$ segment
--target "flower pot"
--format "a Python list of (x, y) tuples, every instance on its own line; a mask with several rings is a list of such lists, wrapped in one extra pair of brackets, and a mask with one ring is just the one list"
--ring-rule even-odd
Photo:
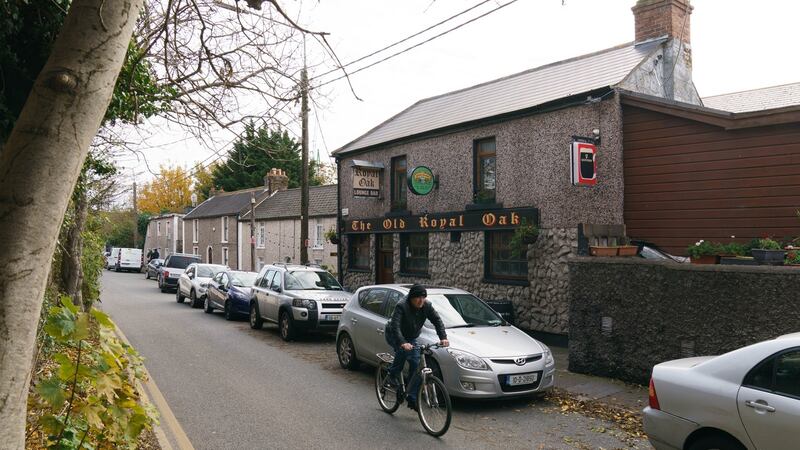
[(785, 257), (785, 251), (783, 250), (752, 249), (751, 252), (752, 256), (762, 265), (782, 265), (784, 261)]
[(334, 244), (335, 245), (339, 244), (340, 240), (338, 236), (333, 236), (329, 238), (330, 243)]
[(704, 255), (697, 257), (691, 257), (691, 264), (718, 264), (721, 256), (715, 255)]
[(590, 251), (592, 256), (604, 257), (608, 257), (617, 256), (618, 252), (618, 247), (595, 246), (591, 246)]
[(637, 256), (638, 254), (638, 246), (625, 245), (618, 247), (618, 255), (624, 257), (630, 257)]

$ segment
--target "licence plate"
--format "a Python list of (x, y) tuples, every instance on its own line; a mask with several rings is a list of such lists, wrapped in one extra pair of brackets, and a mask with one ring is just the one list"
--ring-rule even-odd
[(331, 321), (339, 321), (341, 316), (341, 314), (324, 314), (322, 320)]
[(531, 384), (535, 383), (538, 379), (538, 373), (529, 373), (531, 374), (507, 375), (507, 385), (512, 386)]

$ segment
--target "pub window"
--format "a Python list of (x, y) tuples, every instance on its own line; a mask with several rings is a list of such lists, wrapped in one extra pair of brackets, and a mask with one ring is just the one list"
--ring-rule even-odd
[(427, 274), (429, 262), (428, 258), (429, 248), (429, 233), (407, 233), (401, 235), (400, 241), (401, 255), (401, 272), (416, 274)]
[(528, 274), (528, 268), (526, 252), (513, 252), (511, 246), (511, 240), (514, 234), (514, 231), (490, 231), (485, 233), (486, 243), (486, 277), (490, 279), (507, 280), (527, 280)]
[(476, 203), (495, 203), (496, 199), (496, 148), (495, 137), (475, 141), (474, 146), (474, 198)]
[(348, 240), (349, 244), (349, 249), (348, 253), (349, 261), (349, 268), (355, 269), (370, 270), (369, 261), (370, 239), (369, 234), (355, 234), (349, 236)]
[(399, 156), (392, 159), (391, 164), (391, 210), (407, 210), (407, 161), (406, 156)]

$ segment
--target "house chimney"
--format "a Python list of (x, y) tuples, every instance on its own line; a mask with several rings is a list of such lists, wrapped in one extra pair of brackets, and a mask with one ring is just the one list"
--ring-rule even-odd
[(270, 195), (278, 191), (282, 190), (286, 190), (288, 188), (289, 180), (285, 173), (282, 169), (272, 168), (265, 178), (266, 178), (267, 185), (268, 191)]
[(635, 42), (638, 43), (665, 36), (679, 40), (685, 45), (690, 45), (690, 16), (693, 8), (688, 0), (638, 0), (636, 4), (632, 9), (635, 20)]
[(217, 195), (217, 191), (216, 187), (211, 187), (209, 193), (211, 198)]

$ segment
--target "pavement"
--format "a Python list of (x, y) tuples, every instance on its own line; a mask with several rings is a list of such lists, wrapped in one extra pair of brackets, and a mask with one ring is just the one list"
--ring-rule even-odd
[[(616, 449), (621, 448), (650, 449), (646, 440), (632, 437), (614, 423), (562, 409), (559, 404), (546, 399), (505, 399), (497, 401), (455, 401), (451, 428), (443, 438), (432, 438), (424, 432), (416, 415), (404, 407), (392, 416), (381, 411), (375, 398), (373, 369), (365, 366), (355, 372), (341, 369), (336, 358), (334, 337), (329, 334), (311, 335), (290, 343), (281, 341), (276, 326), (268, 325), (262, 330), (252, 330), (246, 321), (227, 322), (220, 313), (210, 315), (176, 302), (174, 294), (160, 294), (155, 282), (145, 280), (143, 274), (103, 272), (101, 307), (109, 313), (127, 339), (142, 354), (151, 379), (144, 387), (162, 414), (161, 424), (169, 446), (178, 449), (345, 448), (431, 447), (435, 448)], [(557, 380), (561, 388), (589, 399), (624, 402), (641, 400), (642, 389), (560, 370)], [(559, 367), (566, 367), (564, 349), (553, 348)]]

